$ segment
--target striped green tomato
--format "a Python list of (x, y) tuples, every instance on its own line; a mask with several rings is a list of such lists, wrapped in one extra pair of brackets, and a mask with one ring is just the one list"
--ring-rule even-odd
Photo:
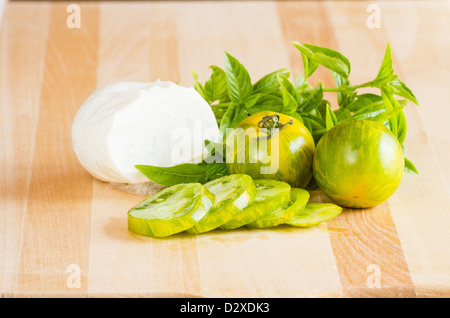
[(291, 187), (286, 183), (278, 180), (260, 179), (254, 180), (256, 188), (256, 195), (250, 203), (238, 214), (226, 223), (220, 227), (221, 229), (230, 230), (246, 225), (260, 218), (273, 211), (283, 207), (290, 201)]
[(250, 176), (243, 174), (236, 174), (222, 177), (204, 184), (204, 187), (214, 195), (214, 203), (207, 213), (192, 227), (185, 231), (190, 234), (199, 234), (213, 230), (221, 226), (226, 223), (243, 210), (253, 199), (256, 195), (256, 187), (253, 180)]
[(308, 191), (304, 189), (296, 188), (292, 188), (290, 195), (290, 202), (287, 206), (277, 209), (257, 220), (253, 222), (246, 225), (247, 227), (252, 228), (268, 228), (283, 224), (291, 220), (307, 205), (310, 195)]
[(192, 227), (207, 214), (215, 201), (215, 196), (200, 183), (191, 183), (189, 184), (180, 184), (169, 187), (149, 197), (128, 211), (128, 226), (129, 230), (137, 234), (152, 237), (163, 237), (184, 231)]
[(327, 196), (340, 205), (352, 208), (367, 208), (380, 204), (393, 194), (402, 180), (404, 168), (404, 159), (401, 146), (396, 138), (387, 127), (377, 122), (366, 120), (353, 120), (343, 122), (329, 130), (318, 142), (314, 159), (313, 173), (319, 187)]
[(298, 211), (297, 215), (286, 223), (286, 224), (297, 227), (309, 227), (314, 226), (327, 221), (337, 216), (341, 213), (343, 209), (339, 206), (331, 203), (317, 203), (313, 202), (307, 204), (304, 208)]
[(252, 115), (243, 120), (226, 138), (227, 150), (227, 168), (231, 174), (247, 174), (256, 179), (272, 179), (287, 182), (291, 187), (305, 188), (312, 177), (312, 163), (314, 155), (315, 146), (313, 138), (307, 128), (297, 119), (284, 114), (267, 111), (263, 111)]

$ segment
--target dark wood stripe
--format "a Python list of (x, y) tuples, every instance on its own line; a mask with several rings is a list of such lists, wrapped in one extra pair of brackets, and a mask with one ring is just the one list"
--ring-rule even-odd
[(391, 214), (388, 202), (385, 202), (376, 207), (363, 210), (357, 210), (345, 209), (340, 216), (328, 222), (327, 226), (343, 289), (343, 296), (348, 297), (415, 297), (415, 290), (402, 249), (401, 243)]
[[(415, 290), (402, 249), (400, 240), (390, 210), (388, 201), (374, 208), (363, 210), (355, 210), (345, 209), (341, 215), (327, 223), (331, 243), (342, 285), (342, 292), (344, 297), (363, 297), (372, 296), (395, 297), (415, 297)], [(339, 51), (339, 47), (329, 18), (323, 4), (304, 2), (300, 3), (288, 2), (277, 2), (278, 11), (286, 43), (291, 47), (291, 41), (329, 47)], [(301, 69), (301, 54), (294, 48), (288, 47), (289, 57), (294, 75)], [(328, 87), (335, 86), (328, 70), (319, 68), (311, 79), (311, 85), (317, 78), (324, 79), (323, 83)], [(312, 200), (323, 201), (329, 201), (324, 195), (319, 192), (314, 194)], [(335, 104), (335, 98), (325, 97)]]

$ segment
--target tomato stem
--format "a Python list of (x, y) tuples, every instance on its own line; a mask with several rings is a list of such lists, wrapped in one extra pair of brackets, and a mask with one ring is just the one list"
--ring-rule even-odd
[(293, 122), (292, 117), (291, 117), (289, 122), (282, 124), (279, 120), (279, 115), (280, 114), (276, 113), (274, 115), (266, 116), (259, 122), (258, 123), (258, 127), (260, 128), (264, 128), (268, 129), (270, 135), (272, 130), (272, 129), (276, 129), (278, 131), (285, 127), (286, 125), (291, 124), (292, 126)]

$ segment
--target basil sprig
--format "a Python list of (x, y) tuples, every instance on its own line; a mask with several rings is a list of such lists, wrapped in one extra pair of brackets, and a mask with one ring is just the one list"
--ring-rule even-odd
[(192, 183), (197, 182), (202, 184), (224, 176), (228, 174), (225, 163), (209, 163), (203, 162), (199, 164), (193, 164), (189, 163), (177, 165), (169, 167), (163, 167), (148, 165), (136, 165), (135, 167), (144, 175), (151, 180), (163, 186), (170, 186), (182, 183)]
[[(411, 161), (406, 158), (406, 148), (404, 144), (407, 131), (407, 123), (403, 109), (409, 101), (420, 106), (414, 94), (398, 77), (394, 72), (391, 50), (388, 42), (380, 68), (374, 80), (352, 86), (349, 80), (351, 65), (348, 59), (341, 53), (332, 49), (309, 44), (292, 43), (300, 52), (303, 64), (303, 73), (298, 73), (295, 84), (289, 80), (291, 72), (285, 68), (273, 71), (253, 83), (250, 74), (243, 64), (225, 51), (223, 69), (215, 65), (210, 66), (212, 73), (204, 84), (200, 83), (196, 72), (191, 69), (194, 82), (193, 86), (212, 108), (221, 132), (224, 134), (227, 128), (234, 128), (246, 117), (261, 111), (271, 111), (284, 113), (300, 120), (311, 133), (316, 143), (330, 129), (343, 121), (362, 119), (378, 121), (390, 129), (402, 146), (405, 156), (405, 172), (418, 174), (417, 169)], [(168, 186), (185, 182), (199, 182), (204, 183), (227, 174), (227, 170), (224, 161), (225, 149), (223, 144), (205, 141), (205, 145), (210, 154), (201, 164), (183, 164), (171, 167), (159, 167), (140, 165), (135, 167), (150, 179), (160, 184)], [(319, 81), (315, 87), (307, 81), (320, 66), (330, 71), (334, 79), (335, 87), (326, 87)], [(337, 104), (334, 110), (329, 100), (324, 99), (324, 93), (337, 93)], [(365, 88), (374, 88), (380, 94), (360, 92)]]
[[(419, 106), (417, 99), (409, 88), (398, 77), (394, 72), (391, 50), (388, 42), (380, 69), (373, 80), (360, 84), (352, 85), (349, 80), (351, 65), (348, 59), (341, 53), (332, 49), (309, 44), (300, 44), (296, 42), (292, 42), (301, 54), (303, 65), (303, 73), (298, 74), (295, 85), (289, 81), (290, 71), (284, 68), (265, 75), (253, 84), (253, 91), (251, 87), (251, 79), (249, 73), (239, 61), (228, 53), (225, 53), (225, 68), (220, 79), (222, 87), (226, 85), (228, 95), (213, 100), (207, 99), (213, 109), (222, 132), (227, 128), (235, 128), (245, 117), (264, 110), (281, 112), (299, 119), (309, 129), (317, 143), (325, 132), (343, 121), (359, 119), (375, 120), (382, 123), (392, 131), (402, 146), (406, 150), (404, 143), (407, 130), (407, 123), (403, 108), (409, 101)], [(308, 83), (308, 79), (319, 67), (324, 67), (330, 71), (335, 81), (335, 87), (326, 87), (319, 81), (315, 87)], [(337, 107), (333, 110), (329, 101), (324, 98), (324, 93), (337, 93)], [(193, 85), (202, 96), (211, 96), (209, 89), (206, 85)], [(417, 170), (411, 161), (405, 158), (405, 171), (417, 174)], [(376, 88), (380, 94), (368, 93), (359, 93), (363, 88)], [(214, 77), (213, 73), (207, 83)], [(198, 83), (198, 78), (194, 77), (195, 82)]]

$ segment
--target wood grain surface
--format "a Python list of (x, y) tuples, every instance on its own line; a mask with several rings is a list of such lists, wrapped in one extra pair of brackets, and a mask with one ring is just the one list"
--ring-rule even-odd
[[(375, 1), (380, 11), (380, 26), (372, 29), (367, 23), (370, 1), (232, 1), (81, 2), (81, 28), (67, 28), (68, 2), (53, 2), (9, 2), (6, 6), (0, 32), (0, 293), (2, 297), (103, 297), (143, 296), (148, 297), (450, 297), (450, 185), (449, 91), (450, 65), (450, 1)], [(192, 86), (190, 68), (196, 69), (202, 82), (208, 78), (210, 65), (223, 66), (223, 51), (233, 54), (247, 67), (253, 79), (283, 67), (291, 69), (294, 77), (301, 69), (301, 56), (291, 44), (293, 40), (334, 48), (348, 57), (352, 64), (351, 82), (369, 81), (377, 74), (388, 40), (391, 45), (396, 73), (415, 93), (422, 107), (408, 105), (405, 110), (408, 122), (407, 153), (420, 172), (419, 176), (406, 174), (397, 192), (386, 202), (374, 208), (363, 210), (345, 210), (340, 216), (316, 227), (301, 229), (282, 226), (266, 230), (240, 229), (228, 232), (215, 231), (196, 236), (182, 234), (163, 239), (152, 239), (135, 235), (127, 230), (127, 210), (142, 200), (141, 196), (122, 192), (91, 177), (77, 161), (71, 145), (71, 125), (75, 114), (85, 99), (96, 89), (117, 81), (128, 80), (140, 81), (169, 80)], [(311, 80), (321, 79), (327, 87), (334, 84), (327, 70), (319, 69)], [(311, 201), (328, 201), (320, 191), (313, 191)]]

